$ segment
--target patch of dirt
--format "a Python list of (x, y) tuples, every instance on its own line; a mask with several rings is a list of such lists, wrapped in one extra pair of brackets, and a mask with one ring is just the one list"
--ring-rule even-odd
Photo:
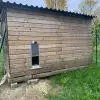
[(39, 83), (35, 84), (27, 85), (29, 84), (23, 84), (17, 88), (11, 88), (6, 85), (7, 86), (0, 87), (0, 100), (47, 100), (45, 97), (45, 95), (47, 95), (49, 91), (51, 88), (51, 87), (48, 80), (41, 80)]
[(62, 90), (63, 88), (60, 86), (55, 87), (57, 88), (50, 88), (50, 92), (49, 90), (48, 95), (55, 95), (59, 94)]

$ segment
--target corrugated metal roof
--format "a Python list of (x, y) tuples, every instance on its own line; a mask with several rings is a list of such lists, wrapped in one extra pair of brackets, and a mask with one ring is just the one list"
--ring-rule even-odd
[(16, 7), (21, 8), (25, 8), (34, 9), (36, 11), (46, 11), (50, 12), (48, 11), (56, 12), (61, 14), (61, 13), (67, 16), (79, 16), (89, 18), (93, 18), (96, 16), (84, 14), (82, 13), (78, 13), (67, 11), (63, 11), (54, 9), (50, 9), (46, 7), (44, 8), (45, 7), (41, 7), (30, 5), (19, 3), (13, 2), (13, 3), (8, 1), (6, 2), (2, 1), (4, 2), (0, 2), (0, 6), (1, 5), (4, 7), (11, 7), (9, 8), (13, 7), (12, 8)]

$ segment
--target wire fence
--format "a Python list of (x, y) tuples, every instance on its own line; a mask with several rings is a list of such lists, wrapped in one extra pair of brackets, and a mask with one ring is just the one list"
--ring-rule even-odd
[(93, 44), (95, 44), (93, 50), (93, 63), (100, 64), (100, 33), (97, 33), (92, 36), (96, 38), (94, 38), (95, 43)]
[(4, 74), (4, 61), (3, 50), (0, 54), (0, 81), (1, 79)]
[(94, 53), (96, 53), (95, 57), (95, 61), (98, 65), (100, 62), (100, 42), (97, 42), (97, 47), (94, 48), (98, 50), (94, 50), (97, 52)]

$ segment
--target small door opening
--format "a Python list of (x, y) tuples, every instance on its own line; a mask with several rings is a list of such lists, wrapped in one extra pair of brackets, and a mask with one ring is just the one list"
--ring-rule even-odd
[(32, 56), (32, 68), (40, 68), (39, 63), (39, 46), (37, 42), (33, 41), (32, 42), (31, 46)]
[(39, 65), (39, 56), (35, 56), (37, 57), (32, 57), (32, 66), (37, 65)]

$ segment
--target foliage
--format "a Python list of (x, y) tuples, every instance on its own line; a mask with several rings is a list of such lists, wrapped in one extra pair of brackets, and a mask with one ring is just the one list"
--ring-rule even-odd
[(97, 18), (94, 22), (94, 33), (97, 33), (95, 32), (100, 33), (100, 20), (98, 19)]
[[(98, 57), (97, 61), (99, 64), (100, 66), (100, 43), (98, 43), (97, 50), (98, 51), (97, 54), (97, 59)], [(95, 52), (96, 48), (96, 45), (94, 48), (93, 59), (93, 63), (97, 62), (96, 61), (96, 50)]]
[(45, 0), (45, 2), (48, 8), (50, 8), (60, 10), (66, 10), (67, 8), (66, 4), (67, 6), (67, 1), (65, 0)]
[(100, 7), (96, 8), (96, 10), (94, 12), (94, 14), (98, 17), (96, 18), (100, 19)]
[(96, 7), (97, 3), (97, 1), (95, 0), (83, 0), (79, 5), (79, 9), (81, 13), (88, 14), (93, 14), (94, 11)]
[(97, 35), (97, 39), (99, 43), (100, 41), (100, 19), (96, 18), (93, 22), (92, 27), (92, 31), (93, 35), (92, 33), (93, 40), (93, 44), (95, 47), (96, 41), (96, 33)]

